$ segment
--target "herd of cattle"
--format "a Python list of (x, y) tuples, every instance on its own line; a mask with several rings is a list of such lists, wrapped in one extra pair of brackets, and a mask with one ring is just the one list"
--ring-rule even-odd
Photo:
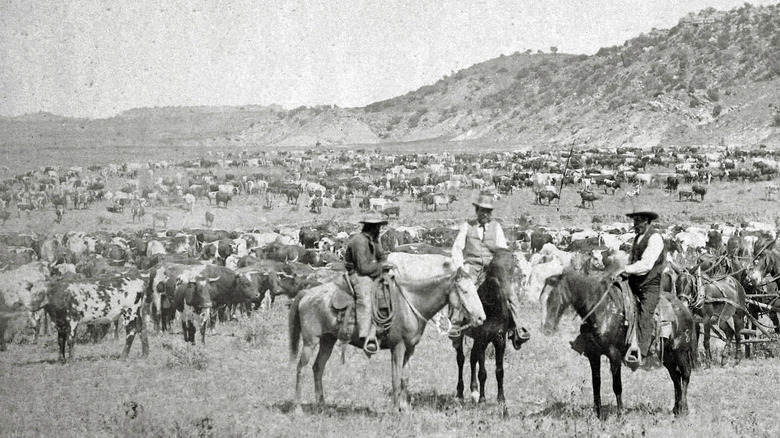
[[(69, 346), (71, 356), (78, 326), (120, 321), (127, 331), (126, 355), (136, 334), (141, 335), (144, 355), (147, 351), (145, 314), (152, 320), (157, 330), (165, 331), (178, 312), (186, 341), (193, 342), (199, 325), (203, 342), (208, 323), (257, 308), (266, 297), (293, 296), (300, 290), (342, 274), (343, 246), (357, 224), (315, 220), (311, 226), (229, 231), (212, 229), (214, 213), (206, 211), (206, 229), (158, 230), (158, 224), (168, 229), (167, 207), (178, 206), (191, 212), (199, 200), (223, 207), (258, 196), (269, 210), (281, 204), (297, 205), (300, 194), (307, 193), (309, 209), (316, 214), (323, 208), (361, 208), (400, 216), (399, 197), (408, 196), (432, 211), (448, 207), (465, 190), (490, 190), (498, 197), (529, 187), (540, 203), (557, 199), (559, 184), (578, 184), (584, 208), (597, 200), (594, 189), (612, 195), (624, 185), (628, 196), (636, 196), (645, 185), (662, 184), (671, 192), (682, 182), (693, 186), (679, 191), (680, 199), (703, 198), (711, 178), (748, 181), (771, 180), (778, 173), (777, 153), (764, 150), (702, 153), (695, 150), (592, 150), (571, 155), (518, 152), (469, 154), (382, 154), (366, 150), (334, 152), (274, 152), (194, 160), (175, 164), (167, 162), (113, 164), (64, 169), (49, 166), (0, 181), (0, 219), (5, 223), (16, 209), (16, 219), (53, 210), (52, 219), (60, 222), (68, 210), (93, 208), (101, 200), (107, 211), (98, 213), (98, 222), (111, 223), (129, 207), (133, 221), (143, 221), (148, 208), (159, 210), (152, 213), (152, 227), (133, 231), (71, 231), (61, 234), (3, 233), (0, 237), (0, 348), (5, 349), (5, 328), (22, 314), (34, 329), (46, 328), (45, 313), (57, 327), (61, 359)], [(613, 260), (623, 260), (633, 237), (629, 224), (618, 223), (593, 230), (547, 228), (523, 224), (504, 227), (523, 274), (524, 295), (536, 299), (546, 278), (568, 268), (604, 271)], [(664, 230), (671, 253), (689, 257), (705, 251), (753, 252), (753, 242), (761, 235), (776, 235), (774, 223), (715, 224), (711, 229), (669, 226)], [(457, 231), (454, 227), (395, 226), (383, 232), (383, 245), (390, 251), (447, 254)], [(676, 169), (671, 173), (646, 171), (651, 166)]]

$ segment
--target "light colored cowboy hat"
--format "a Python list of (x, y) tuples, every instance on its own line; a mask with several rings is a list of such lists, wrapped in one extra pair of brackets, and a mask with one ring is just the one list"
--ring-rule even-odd
[(627, 213), (626, 216), (630, 218), (640, 217), (644, 217), (651, 221), (658, 219), (659, 215), (653, 211), (645, 210), (635, 208), (631, 213)]
[(490, 210), (494, 209), (493, 200), (493, 195), (489, 193), (480, 193), (477, 198), (472, 204), (476, 207)]
[(375, 215), (367, 215), (362, 218), (359, 222), (365, 224), (384, 225), (388, 224), (388, 220), (385, 218), (381, 216)]

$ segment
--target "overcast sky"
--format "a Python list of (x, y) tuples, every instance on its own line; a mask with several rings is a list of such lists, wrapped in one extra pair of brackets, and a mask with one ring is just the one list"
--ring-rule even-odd
[[(292, 108), (302, 105), (335, 104), (342, 107), (361, 106), (408, 92), (481, 61), (527, 49), (548, 51), (554, 45), (562, 53), (593, 54), (601, 47), (616, 45), (653, 28), (670, 28), (689, 12), (711, 7), (727, 11), (745, 3), (739, 0), (484, 0), (480, 1), (326, 0), (220, 0), (132, 0), (122, 1), (0, 0), (0, 115), (16, 115), (41, 111), (80, 117), (108, 117), (129, 108), (153, 106), (271, 104)], [(778, 2), (757, 0), (753, 6)]]

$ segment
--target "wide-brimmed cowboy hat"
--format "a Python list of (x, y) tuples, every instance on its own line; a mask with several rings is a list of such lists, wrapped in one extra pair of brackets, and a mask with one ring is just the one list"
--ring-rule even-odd
[(638, 209), (635, 208), (632, 212), (626, 214), (627, 217), (632, 218), (638, 217), (642, 217), (646, 218), (651, 221), (659, 218), (659, 215), (653, 211)]
[(488, 193), (480, 193), (477, 198), (472, 204), (476, 207), (490, 210), (494, 209), (493, 200), (493, 195)]
[(362, 218), (359, 222), (364, 224), (383, 225), (388, 224), (388, 220), (385, 218), (381, 216), (375, 215), (367, 215)]

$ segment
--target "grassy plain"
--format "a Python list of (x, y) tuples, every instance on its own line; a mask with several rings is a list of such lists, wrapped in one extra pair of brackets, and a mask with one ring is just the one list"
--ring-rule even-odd
[[(625, 414), (616, 417), (608, 367), (604, 361), (602, 395), (611, 415), (601, 422), (592, 413), (591, 381), (587, 361), (568, 348), (577, 331), (577, 321), (567, 317), (559, 335), (545, 338), (537, 329), (540, 318), (537, 302), (525, 303), (524, 312), (534, 337), (520, 352), (508, 351), (506, 365), (506, 406), (496, 405), (492, 360), (488, 362), (488, 404), (479, 406), (454, 398), (457, 370), (450, 342), (430, 326), (414, 355), (410, 383), (413, 411), (403, 416), (391, 411), (389, 352), (382, 352), (369, 361), (357, 350), (347, 348), (344, 365), (336, 351), (325, 372), (326, 409), (313, 407), (313, 384), (309, 373), (304, 390), (304, 416), (290, 414), (295, 365), (288, 361), (286, 307), (283, 302), (247, 321), (220, 326), (218, 333), (207, 337), (207, 346), (186, 347), (176, 326), (173, 334), (151, 335), (151, 355), (146, 359), (138, 358), (140, 347), (135, 346), (128, 361), (119, 361), (122, 341), (106, 340), (96, 345), (77, 344), (75, 362), (63, 366), (57, 363), (56, 339), (52, 334), (33, 346), (21, 335), (0, 357), (0, 436), (17, 436), (430, 436), (690, 436), (780, 436), (780, 412), (776, 403), (779, 372), (776, 346), (757, 347), (754, 358), (694, 372), (689, 392), (690, 416), (676, 420), (672, 415), (673, 387), (665, 369), (623, 373)], [(507, 224), (524, 215), (537, 224), (591, 228), (595, 218), (605, 224), (620, 220), (635, 205), (658, 210), (663, 224), (704, 224), (755, 220), (774, 223), (780, 215), (778, 201), (764, 201), (762, 184), (713, 182), (703, 202), (680, 202), (657, 187), (645, 188), (638, 198), (602, 194), (594, 209), (582, 209), (575, 189), (565, 187), (560, 207), (535, 205), (530, 190), (522, 190), (499, 201), (495, 214)], [(319, 217), (278, 200), (274, 210), (265, 211), (259, 198), (239, 197), (226, 209), (212, 207), (201, 199), (192, 214), (176, 206), (149, 208), (171, 214), (170, 228), (201, 227), (206, 209), (216, 213), (215, 228), (271, 228), (332, 219), (353, 224), (361, 214), (355, 209), (348, 211), (325, 208)], [(16, 217), (15, 211), (5, 230), (61, 233), (71, 230), (133, 230), (152, 226), (149, 213), (143, 225), (130, 223), (129, 212), (98, 225), (98, 216), (108, 215), (100, 202), (87, 211), (67, 211), (62, 224), (55, 224), (53, 210)], [(401, 218), (392, 223), (407, 225), (451, 225), (471, 215), (472, 190), (462, 190), (449, 211), (427, 212), (406, 197), (401, 200)], [(17, 156), (12, 162), (25, 163), (17, 172), (52, 163), (48, 155)], [(152, 149), (143, 161), (157, 159)], [(118, 188), (122, 181), (111, 180), (109, 186)], [(114, 162), (139, 160), (113, 157)]]

